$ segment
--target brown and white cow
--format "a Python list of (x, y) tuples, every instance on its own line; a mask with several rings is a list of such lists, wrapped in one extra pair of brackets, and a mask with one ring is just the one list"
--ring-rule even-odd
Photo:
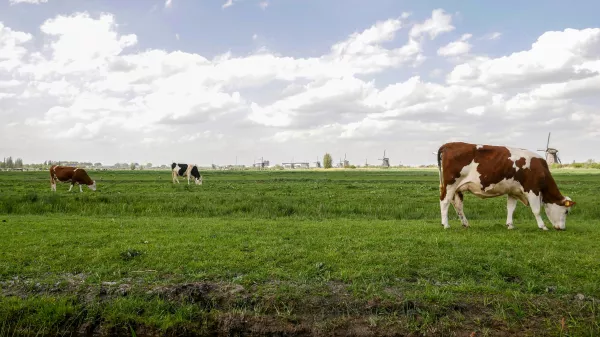
[(96, 191), (96, 182), (90, 178), (85, 170), (81, 168), (69, 167), (54, 165), (50, 167), (51, 186), (51, 190), (56, 192), (56, 182), (70, 182), (71, 184), (69, 191), (71, 191), (74, 184), (78, 184), (80, 188), (80, 192), (82, 192), (82, 188), (81, 185), (87, 185), (91, 190)]
[(453, 142), (442, 145), (438, 151), (438, 163), (440, 178), (440, 205), (443, 228), (449, 228), (448, 217), (449, 204), (452, 203), (464, 227), (469, 226), (463, 210), (463, 192), (468, 191), (481, 198), (488, 198), (507, 195), (507, 217), (506, 224), (509, 229), (513, 229), (513, 214), (518, 200), (531, 208), (540, 229), (547, 230), (540, 213), (543, 204), (547, 216), (556, 230), (564, 230), (568, 212), (575, 202), (561, 194), (545, 160), (536, 153), (522, 149), (501, 146), (479, 145), (460, 142)]

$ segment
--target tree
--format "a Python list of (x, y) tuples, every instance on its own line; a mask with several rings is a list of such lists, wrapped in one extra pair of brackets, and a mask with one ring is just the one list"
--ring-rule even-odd
[(23, 162), (21, 158), (17, 158), (15, 161), (14, 166), (16, 168), (23, 168)]
[(130, 165), (130, 169), (133, 170), (135, 170), (136, 166), (136, 164), (132, 162)]
[(332, 167), (332, 158), (330, 154), (328, 153), (326, 153), (323, 158), (323, 167), (327, 169)]
[(152, 169), (152, 163), (146, 163), (146, 168), (150, 169), (151, 167)]
[(12, 157), (8, 157), (6, 160), (6, 168), (12, 168), (10, 169), (14, 168), (14, 163)]

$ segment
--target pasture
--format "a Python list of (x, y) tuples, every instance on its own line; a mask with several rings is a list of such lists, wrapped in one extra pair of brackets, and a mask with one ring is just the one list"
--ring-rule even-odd
[(58, 184), (56, 193), (51, 192), (48, 172), (0, 172), (0, 336), (73, 334), (120, 335), (324, 335), (501, 336), (505, 335), (600, 336), (600, 170), (556, 170), (553, 174), (563, 194), (578, 202), (567, 220), (567, 231), (539, 231), (530, 210), (519, 202), (514, 216), (516, 230), (506, 230), (506, 197), (483, 200), (465, 194), (465, 211), (472, 228), (463, 229), (452, 207), (449, 213), (451, 229), (443, 231), (440, 222), (437, 170), (249, 171), (204, 171), (204, 185), (171, 184), (170, 171), (89, 171), (99, 191), (67, 192), (68, 184)]

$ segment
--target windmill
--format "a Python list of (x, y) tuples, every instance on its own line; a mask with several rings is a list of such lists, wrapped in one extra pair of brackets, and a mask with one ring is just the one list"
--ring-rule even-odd
[(386, 150), (384, 150), (383, 158), (378, 159), (381, 160), (382, 160), (382, 167), (390, 167), (389, 160), (390, 159), (385, 156), (385, 154)]
[(317, 168), (321, 168), (321, 162), (319, 161), (319, 157), (317, 157), (317, 161), (315, 162), (314, 162)]
[(546, 149), (538, 149), (538, 151), (544, 151), (546, 154), (546, 161), (548, 165), (555, 163), (561, 163), (560, 159), (557, 154), (558, 150), (554, 148), (549, 148), (550, 133), (551, 135), (550, 131), (548, 137), (547, 142)]
[(342, 161), (341, 157), (340, 160), (338, 164), (337, 165), (338, 168), (348, 168), (349, 166), (349, 162), (350, 161), (346, 160), (346, 153), (344, 156), (344, 160)]

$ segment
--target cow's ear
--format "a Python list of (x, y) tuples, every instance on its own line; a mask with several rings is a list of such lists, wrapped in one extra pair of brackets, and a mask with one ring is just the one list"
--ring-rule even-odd
[(571, 207), (576, 204), (574, 201), (569, 200), (565, 200), (564, 202), (564, 206), (567, 207)]

